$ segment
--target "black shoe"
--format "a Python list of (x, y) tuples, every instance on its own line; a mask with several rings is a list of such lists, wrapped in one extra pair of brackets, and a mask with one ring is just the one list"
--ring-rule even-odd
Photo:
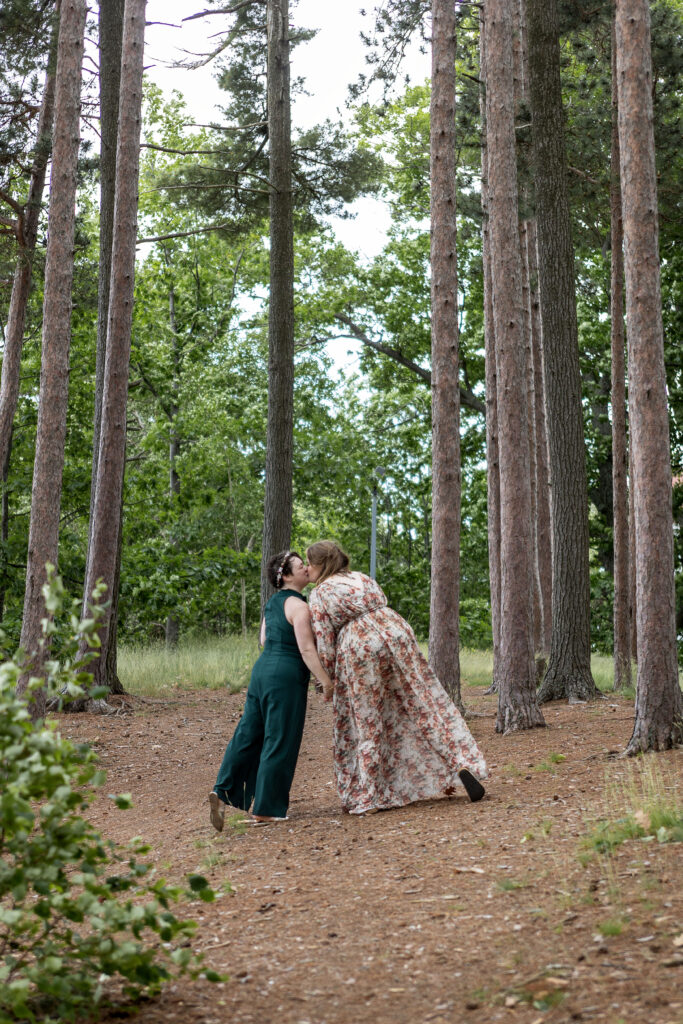
[(466, 769), (462, 769), (458, 773), (460, 779), (468, 795), (471, 802), (476, 802), (482, 799), (485, 794), (485, 789), (481, 783)]

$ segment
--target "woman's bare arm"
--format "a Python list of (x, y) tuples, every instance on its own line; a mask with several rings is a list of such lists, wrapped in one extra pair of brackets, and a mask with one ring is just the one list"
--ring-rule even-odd
[(293, 626), (296, 640), (303, 660), (314, 676), (323, 685), (323, 693), (325, 700), (330, 700), (333, 692), (333, 681), (325, 670), (318, 655), (310, 619), (310, 610), (306, 604), (298, 600), (288, 599), (285, 603), (285, 615)]

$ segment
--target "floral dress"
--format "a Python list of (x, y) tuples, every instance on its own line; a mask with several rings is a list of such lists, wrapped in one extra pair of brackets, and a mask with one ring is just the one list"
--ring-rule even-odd
[(316, 587), (308, 600), (320, 661), (334, 681), (334, 763), (338, 791), (345, 811), (356, 814), (399, 806), (451, 792), (461, 784), (456, 773), (466, 767), (480, 780), (488, 775), (486, 763), (462, 717), (423, 656), (409, 624), (388, 606), (384, 593), (375, 581), (360, 572), (334, 574)]

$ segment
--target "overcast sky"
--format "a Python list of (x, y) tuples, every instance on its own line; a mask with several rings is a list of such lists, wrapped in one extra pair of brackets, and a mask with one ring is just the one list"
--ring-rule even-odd
[[(293, 126), (302, 128), (337, 116), (337, 109), (343, 117), (349, 86), (366, 68), (360, 32), (371, 29), (371, 15), (361, 17), (359, 0), (300, 0), (292, 12), (297, 24), (320, 31), (310, 43), (297, 46), (292, 55), (292, 77), (304, 77), (309, 95), (297, 97), (292, 110)], [(167, 22), (181, 27), (148, 26), (145, 63), (148, 75), (168, 94), (175, 88), (185, 96), (189, 109), (196, 120), (205, 123), (216, 117), (215, 104), (221, 102), (221, 95), (214, 81), (211, 66), (191, 71), (169, 67), (187, 54), (182, 52), (207, 53), (216, 45), (209, 37), (226, 23), (225, 16), (217, 15), (182, 23), (183, 18), (208, 7), (200, 0), (147, 0), (147, 22)], [(388, 211), (377, 200), (361, 199), (353, 206), (359, 214), (354, 221), (335, 221), (335, 232), (342, 242), (370, 257), (381, 250), (389, 223)], [(429, 76), (429, 54), (421, 55), (416, 45), (409, 55), (404, 69), (414, 81), (422, 81)], [(369, 0), (366, 8), (371, 12), (375, 4)]]

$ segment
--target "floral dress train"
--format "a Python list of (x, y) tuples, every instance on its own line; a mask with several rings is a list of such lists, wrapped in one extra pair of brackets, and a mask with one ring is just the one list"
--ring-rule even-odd
[(457, 772), (465, 767), (480, 780), (488, 775), (486, 764), (463, 718), (420, 651), (410, 625), (387, 605), (386, 597), (376, 582), (358, 571), (333, 575), (317, 586), (308, 600), (320, 661), (334, 681), (334, 763), (338, 791), (344, 810), (357, 814), (394, 807), (452, 792), (460, 783)]

